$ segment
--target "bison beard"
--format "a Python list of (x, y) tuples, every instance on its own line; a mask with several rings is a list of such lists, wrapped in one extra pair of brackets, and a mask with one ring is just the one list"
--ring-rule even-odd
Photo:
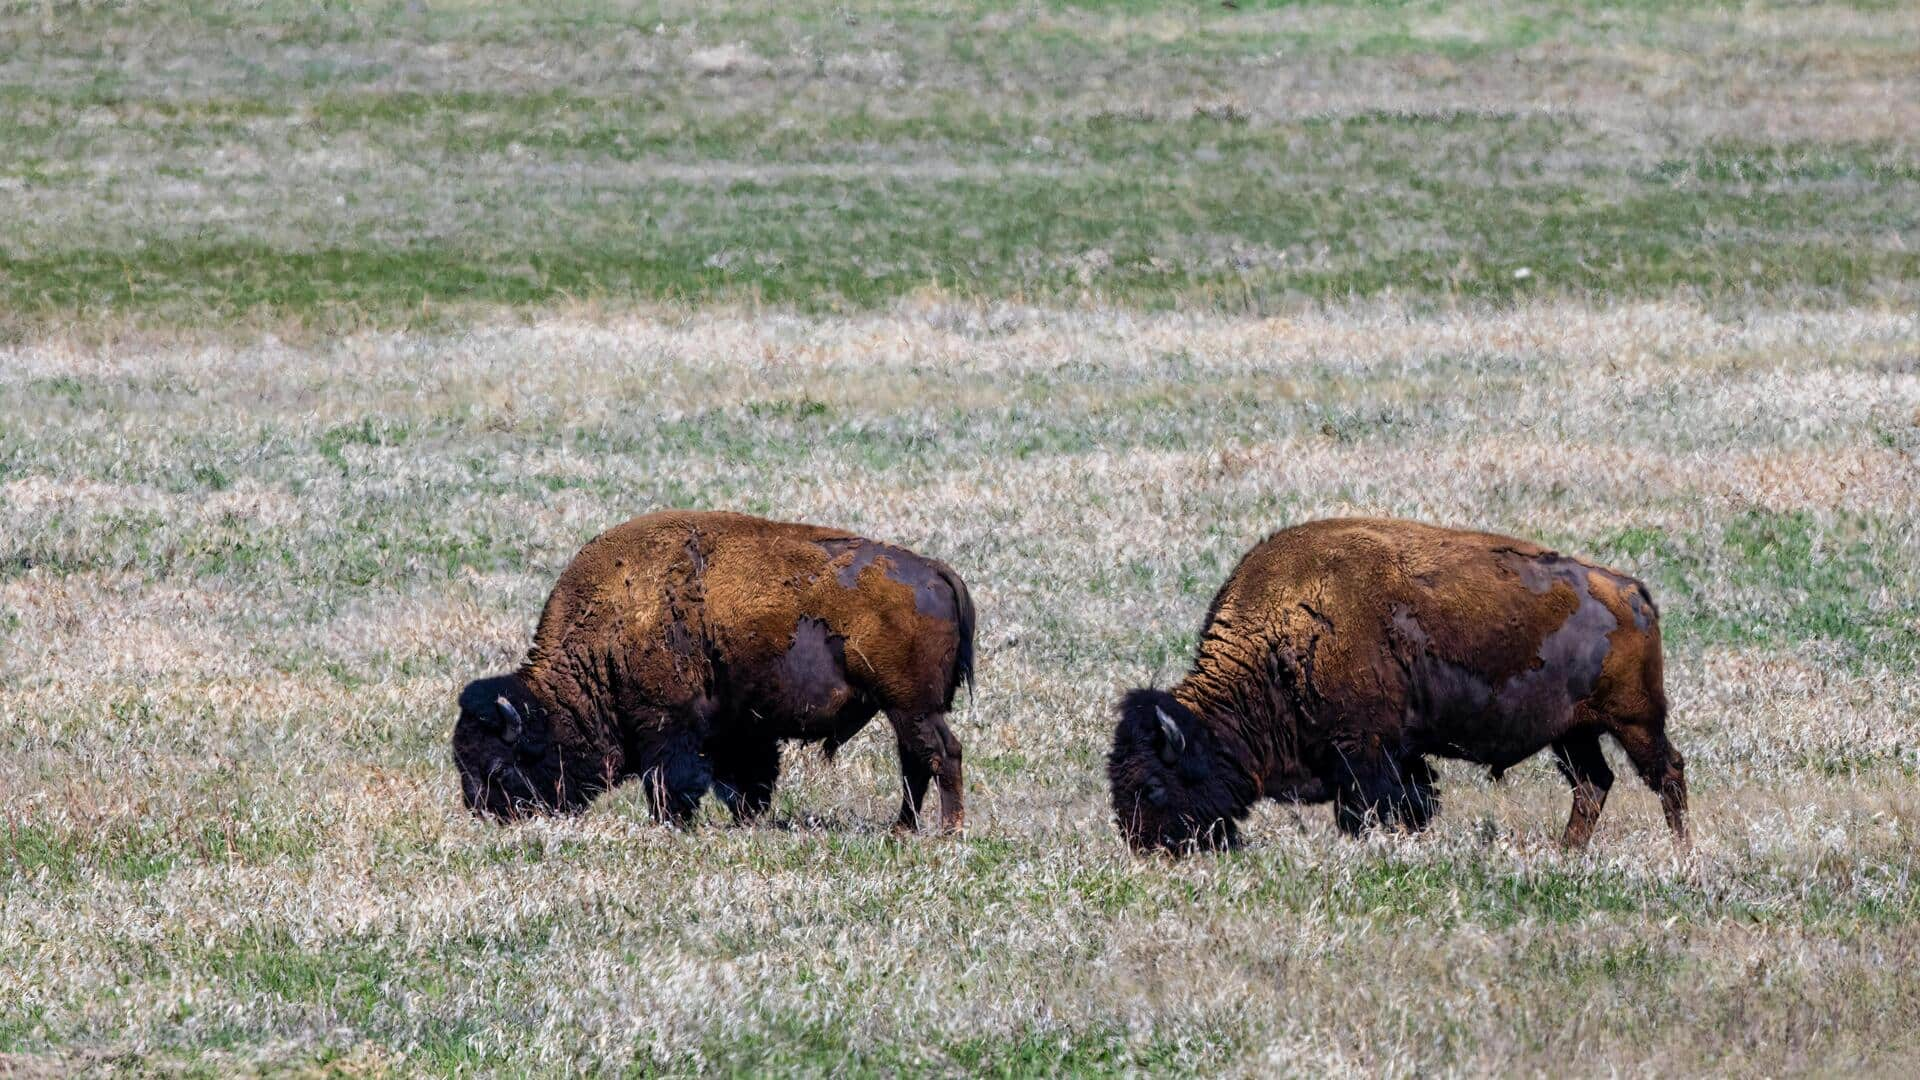
[(1109, 762), (1109, 777), (1115, 797), (1115, 812), (1125, 833), (1140, 847), (1159, 847), (1171, 851), (1231, 848), (1240, 842), (1237, 824), (1257, 798), (1257, 785), (1232, 754), (1223, 753), (1212, 730), (1168, 693), (1154, 689), (1136, 689), (1125, 696), (1120, 707), (1120, 720)]
[(452, 741), (464, 802), (476, 813), (505, 821), (540, 812), (575, 812), (625, 779), (641, 779), (653, 814), (662, 820), (687, 821), (711, 787), (742, 822), (764, 812), (772, 802), (782, 741), (822, 742), (829, 756), (878, 713), (886, 714), (895, 734), (903, 776), (899, 827), (915, 828), (929, 783), (939, 782), (943, 827), (956, 830), (963, 821), (961, 749), (945, 719), (959, 684), (972, 678), (974, 612), (964, 583), (945, 565), (901, 549), (831, 530), (722, 513), (667, 512), (634, 519), (591, 541), (566, 569), (548, 601), (526, 663), (512, 674), (478, 680), (462, 690)]
[(1108, 771), (1116, 823), (1134, 848), (1176, 851), (1229, 846), (1238, 841), (1238, 823), (1261, 797), (1291, 802), (1331, 802), (1341, 831), (1355, 833), (1380, 824), (1422, 830), (1440, 807), (1429, 755), (1487, 764), (1495, 775), (1543, 749), (1551, 749), (1575, 796), (1563, 841), (1574, 848), (1587, 844), (1613, 779), (1599, 742), (1613, 737), (1655, 792), (1678, 843), (1686, 846), (1684, 764), (1666, 738), (1658, 614), (1644, 586), (1629, 577), (1512, 538), (1389, 520), (1316, 521), (1274, 534), (1246, 555), (1211, 604), (1192, 671), (1171, 690), (1132, 690), (1121, 702)]
[(470, 810), (500, 819), (514, 819), (531, 809), (544, 808), (568, 813), (582, 809), (594, 796), (610, 787), (618, 773), (617, 759), (594, 747), (594, 741), (571, 736), (556, 737), (553, 720), (517, 674), (474, 681), (459, 695), (460, 716), (454, 731), (454, 753), (461, 777), (463, 799)]

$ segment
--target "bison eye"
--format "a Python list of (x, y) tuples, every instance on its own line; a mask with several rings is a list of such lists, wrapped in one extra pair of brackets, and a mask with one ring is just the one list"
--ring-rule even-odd
[(1149, 803), (1158, 806), (1165, 806), (1168, 802), (1165, 787), (1159, 779), (1149, 779), (1145, 785), (1145, 795)]

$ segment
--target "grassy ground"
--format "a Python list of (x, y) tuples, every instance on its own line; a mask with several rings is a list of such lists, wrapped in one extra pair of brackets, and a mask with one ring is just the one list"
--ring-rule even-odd
[[(0, 5), (0, 589), (0, 1072), (131, 1071), (1093, 1073), (1902, 1073), (1920, 1053), (1920, 322), (1916, 321), (1920, 12), (1913, 7), (1239, 4), (1115, 4), (332, 6)], [(1244, 547), (1278, 525), (1345, 512), (1398, 514), (1532, 535), (1645, 576), (1666, 612), (1674, 738), (1689, 757), (1699, 850), (1676, 858), (1652, 797), (1623, 774), (1590, 854), (1555, 849), (1567, 789), (1544, 761), (1503, 780), (1443, 766), (1447, 808), (1427, 837), (1341, 840), (1321, 812), (1261, 811), (1245, 852), (1175, 863), (1129, 857), (1109, 823), (1100, 768), (1117, 691), (1181, 672), (1207, 598)], [(980, 693), (957, 717), (971, 772), (967, 837), (892, 840), (893, 749), (865, 734), (832, 766), (796, 751), (770, 826), (664, 831), (626, 791), (578, 819), (495, 829), (462, 813), (445, 745), (457, 686), (516, 661), (552, 578), (584, 538), (658, 505), (729, 507), (845, 525), (944, 556), (967, 576), (981, 613)]]
[(910, 2), (609, 5), (602, 0), (563, 0), (501, 12), (492, 5), (268, 3), (242, 5), (17, 5), (0, 21), (0, 195), (0, 305), (30, 325), (130, 312), (173, 320), (321, 318), (328, 326), (417, 322), (449, 304), (539, 304), (565, 297), (644, 295), (854, 308), (929, 289), (976, 298), (1264, 312), (1311, 300), (1391, 295), (1418, 304), (1537, 295), (1841, 304), (1916, 300), (1920, 187), (1920, 11), (1910, 4), (1822, 5), (1240, 4)]

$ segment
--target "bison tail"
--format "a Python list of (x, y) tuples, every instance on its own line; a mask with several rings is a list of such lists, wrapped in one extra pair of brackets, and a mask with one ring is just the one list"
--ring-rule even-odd
[(958, 635), (955, 670), (950, 676), (947, 691), (948, 707), (961, 681), (965, 681), (970, 698), (974, 695), (975, 629), (975, 612), (968, 589), (961, 577), (945, 564), (935, 561), (937, 570), (954, 595)]

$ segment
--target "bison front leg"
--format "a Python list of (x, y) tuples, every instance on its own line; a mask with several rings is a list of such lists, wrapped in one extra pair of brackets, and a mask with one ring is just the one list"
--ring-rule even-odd
[(640, 767), (636, 770), (645, 790), (650, 810), (655, 820), (676, 825), (686, 824), (693, 816), (712, 781), (711, 765), (690, 732), (670, 731), (659, 734), (642, 750)]
[(930, 781), (937, 777), (941, 803), (941, 829), (946, 832), (957, 832), (964, 826), (964, 818), (961, 746), (942, 714), (917, 715), (889, 710), (888, 716), (895, 732), (903, 783), (903, 800), (895, 828), (910, 832), (918, 827), (921, 807)]
[(736, 823), (744, 824), (763, 814), (770, 806), (780, 770), (779, 743), (769, 740), (756, 740), (739, 745), (709, 746), (709, 757), (712, 763), (714, 789), (732, 814)]
[[(1417, 808), (1412, 788), (1416, 782), (1407, 765), (1395, 759), (1376, 739), (1336, 748), (1332, 780), (1335, 822), (1340, 831), (1350, 836), (1357, 836), (1376, 826), (1402, 821), (1415, 829), (1424, 827), (1431, 792), (1420, 798)], [(1430, 778), (1425, 762), (1415, 757), (1424, 778)]]
[(1590, 840), (1614, 779), (1613, 773), (1607, 763), (1597, 735), (1571, 736), (1554, 743), (1552, 747), (1556, 763), (1572, 788), (1572, 807), (1563, 837), (1563, 846), (1572, 849), (1583, 849)]
[(1436, 785), (1437, 775), (1426, 757), (1412, 754), (1401, 763), (1401, 776), (1403, 787), (1402, 799), (1396, 810), (1400, 822), (1411, 833), (1425, 830), (1439, 810), (1440, 798)]

